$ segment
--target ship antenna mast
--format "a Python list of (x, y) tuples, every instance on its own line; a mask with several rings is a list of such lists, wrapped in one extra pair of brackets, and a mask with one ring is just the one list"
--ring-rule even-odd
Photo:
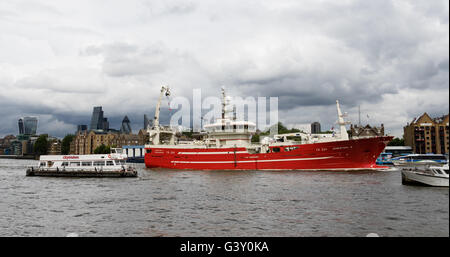
[(221, 88), (222, 94), (222, 120), (226, 119), (225, 118), (225, 114), (226, 102), (226, 96), (224, 87)]
[(226, 96), (224, 87), (221, 88), (222, 94), (222, 116), (221, 114), (222, 118), (221, 120), (222, 126), (222, 131), (226, 130), (225, 129), (225, 116), (226, 100)]

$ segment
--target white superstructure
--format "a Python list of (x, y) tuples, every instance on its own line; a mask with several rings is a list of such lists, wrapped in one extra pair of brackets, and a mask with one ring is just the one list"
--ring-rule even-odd
[[(298, 144), (307, 144), (349, 140), (346, 125), (351, 123), (345, 120), (346, 114), (341, 112), (339, 101), (336, 99), (336, 105), (339, 129), (339, 131), (328, 134), (315, 134), (300, 132), (285, 134), (269, 135), (273, 138), (266, 137), (261, 139), (258, 145), (252, 144), (251, 140), (252, 135), (256, 134), (256, 124), (250, 121), (241, 120), (241, 121), (236, 120), (236, 113), (231, 117), (226, 115), (229, 112), (235, 112), (235, 108), (231, 111), (226, 108), (229, 104), (230, 98), (226, 96), (224, 88), (222, 88), (222, 114), (221, 118), (216, 119), (214, 123), (203, 126), (207, 137), (202, 140), (198, 140), (191, 142), (184, 143), (183, 147), (195, 147), (204, 146), (205, 148), (214, 147), (220, 148), (223, 147), (239, 147), (241, 146), (253, 149), (262, 147), (265, 151), (267, 147), (275, 145)], [(163, 148), (175, 148), (179, 147), (180, 142), (175, 143), (175, 131), (169, 127), (164, 127), (159, 125), (159, 118), (161, 102), (164, 95), (168, 96), (171, 94), (168, 86), (162, 86), (155, 113), (155, 118), (154, 126), (148, 129), (150, 140), (149, 145), (159, 145)], [(168, 144), (162, 144), (161, 139), (161, 134), (170, 134), (170, 139)], [(288, 140), (287, 137), (301, 137), (301, 142), (293, 142)]]

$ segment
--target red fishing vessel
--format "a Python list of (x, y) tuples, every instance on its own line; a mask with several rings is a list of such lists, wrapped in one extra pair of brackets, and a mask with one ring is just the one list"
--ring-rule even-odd
[[(255, 124), (247, 121), (237, 121), (232, 118), (225, 118), (226, 99), (224, 90), (222, 90), (223, 99), (222, 118), (211, 124), (204, 126), (208, 136), (204, 140), (186, 144), (174, 144), (175, 133), (158, 125), (160, 100), (157, 105), (154, 127), (148, 130), (153, 144), (146, 145), (145, 164), (148, 168), (187, 169), (188, 170), (356, 170), (379, 169), (388, 168), (376, 165), (376, 160), (387, 144), (394, 137), (386, 136), (349, 139), (345, 126), (344, 115), (340, 112), (339, 102), (336, 100), (340, 129), (340, 134), (319, 134), (315, 135), (301, 132), (297, 133), (274, 135), (273, 139), (266, 138), (259, 144), (251, 144), (251, 137), (255, 128)], [(161, 133), (168, 133), (172, 135), (169, 144), (160, 144), (159, 139)], [(301, 143), (287, 140), (289, 137), (301, 137)], [(168, 93), (168, 89), (163, 87), (161, 97), (164, 92)]]

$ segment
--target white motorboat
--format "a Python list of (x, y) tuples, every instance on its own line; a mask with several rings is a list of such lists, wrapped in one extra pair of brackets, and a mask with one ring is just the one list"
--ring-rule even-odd
[(46, 155), (40, 156), (40, 158), (38, 166), (34, 166), (28, 167), (26, 174), (28, 176), (65, 176), (88, 177), (136, 177), (137, 173), (136, 169), (126, 164), (127, 155), (120, 153), (113, 153), (109, 154), (74, 155)]
[(401, 171), (402, 175), (402, 184), (419, 184), (431, 186), (449, 187), (449, 167), (448, 163), (442, 166), (415, 166), (403, 167)]

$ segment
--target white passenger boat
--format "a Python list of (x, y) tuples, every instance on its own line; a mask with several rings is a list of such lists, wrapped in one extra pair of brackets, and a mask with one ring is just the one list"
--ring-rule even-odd
[(426, 166), (435, 165), (433, 166), (445, 165), (448, 161), (446, 156), (441, 154), (409, 154), (409, 155), (392, 158), (391, 160), (394, 165), (398, 167), (404, 167), (406, 166), (411, 167), (422, 166)]
[(110, 154), (75, 155), (44, 155), (40, 156), (39, 164), (36, 166), (32, 166), (27, 169), (26, 176), (64, 176), (87, 177), (136, 177), (137, 173), (136, 169), (126, 164), (127, 154), (117, 153), (112, 153)]
[(421, 184), (431, 186), (449, 187), (449, 167), (448, 163), (442, 166), (417, 166), (403, 167), (401, 171), (402, 175), (402, 184)]

